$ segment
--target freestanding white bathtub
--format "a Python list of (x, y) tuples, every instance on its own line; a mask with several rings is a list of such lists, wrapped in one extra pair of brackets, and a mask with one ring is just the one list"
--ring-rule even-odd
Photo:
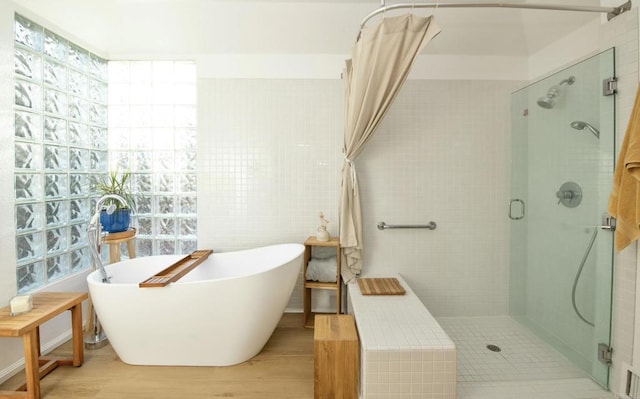
[(186, 255), (168, 255), (137, 258), (106, 266), (107, 273), (111, 278), (111, 284), (102, 283), (102, 277), (98, 269), (87, 276), (90, 295), (98, 317), (113, 348), (123, 362), (138, 365), (225, 366), (244, 362), (259, 353), (271, 336), (287, 305), (300, 271), (304, 246), (297, 244), (282, 244), (241, 251), (211, 254), (208, 259), (178, 281), (161, 288), (139, 288), (138, 283), (159, 272)]

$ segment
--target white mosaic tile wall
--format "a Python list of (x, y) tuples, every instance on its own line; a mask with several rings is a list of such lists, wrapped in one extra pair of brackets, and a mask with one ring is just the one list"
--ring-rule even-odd
[(357, 326), (361, 349), (360, 390), (360, 399), (406, 398), (443, 399), (456, 399), (456, 346), (403, 279), (399, 276), (394, 275), (406, 291), (406, 295), (388, 296), (362, 295), (357, 284), (349, 284), (349, 295), (350, 313), (354, 314)]

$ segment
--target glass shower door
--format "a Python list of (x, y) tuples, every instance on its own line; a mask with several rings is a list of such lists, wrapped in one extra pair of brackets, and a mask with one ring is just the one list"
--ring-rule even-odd
[(598, 360), (598, 348), (600, 344), (610, 345), (613, 233), (601, 227), (612, 183), (614, 156), (614, 95), (603, 95), (603, 81), (614, 76), (614, 49), (610, 49), (521, 89), (512, 95), (512, 132), (511, 199), (507, 215), (511, 218), (510, 277), (510, 313), (604, 387), (608, 387), (609, 367)]

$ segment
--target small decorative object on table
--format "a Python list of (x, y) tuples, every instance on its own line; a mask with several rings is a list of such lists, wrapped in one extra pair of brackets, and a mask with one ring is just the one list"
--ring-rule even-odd
[(320, 217), (321, 225), (317, 230), (316, 240), (324, 242), (329, 241), (330, 237), (330, 236), (327, 230), (327, 225), (329, 222), (329, 220), (325, 219), (323, 213), (324, 212), (320, 212), (319, 217)]
[(21, 295), (13, 297), (10, 301), (10, 316), (16, 316), (21, 314), (26, 313), (32, 310), (33, 304), (32, 295), (28, 294), (26, 295)]

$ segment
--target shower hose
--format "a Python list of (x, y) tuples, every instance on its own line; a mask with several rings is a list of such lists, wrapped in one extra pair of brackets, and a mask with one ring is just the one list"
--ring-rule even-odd
[(572, 302), (573, 308), (578, 317), (584, 322), (589, 325), (593, 327), (595, 326), (594, 323), (586, 319), (581, 313), (578, 308), (576, 304), (576, 289), (582, 272), (585, 264), (587, 260), (593, 246), (598, 233), (598, 229), (596, 226), (593, 233), (587, 248), (580, 263), (579, 267), (573, 282), (572, 293)]

